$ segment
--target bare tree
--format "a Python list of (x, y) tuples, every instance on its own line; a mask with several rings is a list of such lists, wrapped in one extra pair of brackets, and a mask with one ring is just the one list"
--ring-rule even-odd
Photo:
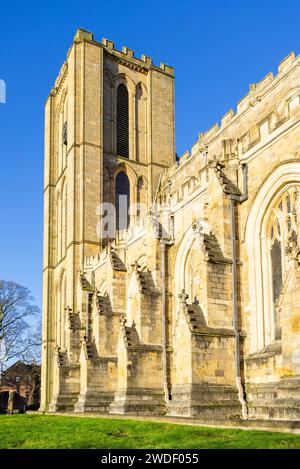
[(5, 369), (6, 364), (10, 364), (13, 360), (19, 359), (27, 363), (34, 361), (38, 361), (40, 353), (40, 346), (41, 342), (40, 337), (40, 311), (38, 307), (33, 304), (33, 298), (29, 290), (25, 287), (13, 282), (0, 280), (0, 368), (1, 372)]

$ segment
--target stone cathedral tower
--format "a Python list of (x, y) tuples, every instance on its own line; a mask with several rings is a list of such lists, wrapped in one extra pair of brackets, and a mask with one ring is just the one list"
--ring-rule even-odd
[[(161, 172), (172, 165), (175, 159), (174, 134), (174, 85), (173, 68), (163, 64), (159, 67), (153, 65), (150, 57), (135, 58), (132, 50), (126, 47), (120, 52), (115, 49), (113, 42), (105, 39), (101, 43), (94, 41), (92, 33), (79, 29), (64, 64), (46, 103), (45, 144), (45, 215), (43, 289), (43, 334), (42, 409), (58, 410), (78, 408), (84, 410), (90, 406), (97, 410), (105, 410), (112, 399), (112, 392), (117, 389), (117, 344), (120, 316), (125, 313), (125, 299), (121, 295), (124, 284), (126, 253), (124, 240), (119, 239), (120, 258), (110, 245), (116, 236), (103, 232), (105, 225), (101, 228), (101, 216), (106, 216), (105, 206), (110, 204), (118, 210), (118, 194), (127, 197), (130, 208), (130, 225), (139, 220), (143, 221), (148, 207), (154, 199)], [(105, 251), (112, 261), (107, 267), (100, 286), (91, 285), (85, 277), (86, 258), (98, 256)], [(118, 236), (127, 228), (127, 215), (121, 214), (117, 220)], [(111, 337), (100, 336), (108, 331)]]
[(174, 143), (174, 70), (167, 65), (155, 66), (149, 57), (136, 58), (131, 49), (116, 50), (112, 41), (96, 42), (90, 32), (79, 29), (46, 105), (45, 152), (45, 216), (43, 302), (42, 410), (56, 411), (163, 414), (213, 420), (249, 418), (290, 420), (300, 418), (300, 69), (300, 57), (291, 53), (279, 64), (277, 76), (269, 73), (258, 83), (250, 85), (249, 93), (214, 126), (200, 134), (194, 145), (176, 161)]

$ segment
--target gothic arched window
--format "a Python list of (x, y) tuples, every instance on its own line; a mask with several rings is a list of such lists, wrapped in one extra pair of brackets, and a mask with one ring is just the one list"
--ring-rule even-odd
[(128, 228), (129, 224), (129, 215), (130, 193), (130, 185), (129, 180), (127, 176), (124, 172), (118, 172), (116, 179), (116, 226), (117, 230), (123, 230)]
[(258, 352), (269, 346), (272, 342), (280, 337), (280, 322), (282, 326), (281, 310), (286, 300), (285, 293), (291, 269), (299, 259), (300, 229), (300, 162), (288, 161), (275, 168), (266, 179), (260, 188), (254, 199), (248, 215), (245, 230), (245, 239), (247, 248), (249, 289), (249, 309), (251, 313), (249, 319), (249, 350), (250, 354)]
[(293, 186), (284, 192), (276, 202), (271, 211), (268, 226), (268, 243), (267, 247), (268, 251), (270, 270), (269, 268), (270, 300), (271, 308), (273, 311), (274, 332), (273, 336), (275, 340), (281, 338), (281, 333), (279, 309), (278, 301), (282, 290), (284, 273), (287, 268), (287, 253), (290, 242), (297, 244), (298, 222), (299, 187)]
[(128, 91), (125, 85), (122, 82), (117, 89), (117, 150), (117, 154), (124, 157), (129, 157), (129, 112), (128, 95)]

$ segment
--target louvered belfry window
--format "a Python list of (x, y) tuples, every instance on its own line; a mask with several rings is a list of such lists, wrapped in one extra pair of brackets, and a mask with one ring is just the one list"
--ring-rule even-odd
[(120, 84), (117, 89), (117, 154), (125, 157), (129, 157), (129, 118), (128, 95), (128, 90), (124, 84)]

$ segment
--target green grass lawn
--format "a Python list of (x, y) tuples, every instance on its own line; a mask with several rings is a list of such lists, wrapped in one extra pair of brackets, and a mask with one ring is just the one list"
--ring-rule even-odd
[(0, 448), (12, 449), (17, 448), (23, 449), (52, 448), (75, 448), (79, 449), (94, 448), (141, 448), (148, 449), (171, 448), (183, 449), (220, 448), (300, 448), (300, 435), (291, 434), (249, 430), (223, 429), (134, 420), (112, 419), (85, 417), (51, 416), (36, 414), (7, 416), (0, 414)]

